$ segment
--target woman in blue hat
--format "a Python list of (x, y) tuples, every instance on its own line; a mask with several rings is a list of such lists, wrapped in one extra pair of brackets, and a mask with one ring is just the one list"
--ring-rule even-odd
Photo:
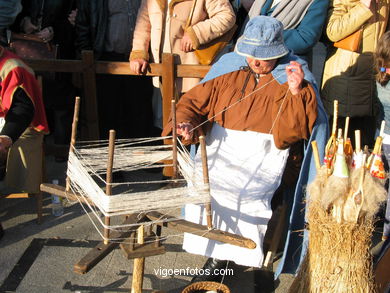
[[(195, 87), (182, 96), (177, 106), (177, 133), (182, 136), (184, 143), (196, 143), (200, 128), (206, 133), (207, 152), (209, 165), (211, 201), (215, 228), (235, 233), (251, 239), (258, 245), (255, 249), (242, 248), (186, 233), (184, 237), (183, 248), (188, 252), (207, 256), (221, 260), (230, 260), (245, 266), (261, 267), (263, 260), (262, 244), (268, 221), (272, 214), (270, 202), (275, 191), (279, 185), (289, 152), (289, 146), (302, 139), (308, 139), (317, 117), (317, 105), (315, 89), (304, 79), (305, 74), (300, 63), (293, 61), (284, 64), (283, 59), (291, 56), (283, 41), (283, 25), (273, 17), (257, 16), (249, 21), (243, 35), (238, 41), (235, 52), (246, 59), (246, 66), (203, 83)], [(195, 205), (185, 205), (185, 220), (204, 224), (205, 219), (203, 207)], [(163, 131), (163, 135), (168, 134), (173, 127), (170, 121)], [(201, 166), (199, 153), (195, 159), (196, 166)]]

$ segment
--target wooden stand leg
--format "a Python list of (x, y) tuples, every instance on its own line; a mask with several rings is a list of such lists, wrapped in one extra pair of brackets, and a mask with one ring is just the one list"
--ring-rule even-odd
[[(143, 256), (142, 258), (138, 258), (134, 259), (133, 275), (131, 293), (142, 293), (143, 280), (144, 272), (145, 259)], [(138, 244), (144, 244), (144, 226), (142, 225), (138, 228), (137, 232)]]
[[(114, 158), (115, 138), (116, 134), (115, 130), (110, 130), (109, 135), (109, 145), (107, 166), (106, 179), (106, 195), (108, 196), (112, 195), (112, 178), (113, 162)], [(104, 244), (108, 244), (109, 240), (109, 230), (108, 228), (104, 228)], [(104, 220), (106, 226), (110, 226), (110, 217), (106, 216)]]
[[(199, 136), (200, 145), (201, 149), (202, 166), (203, 172), (203, 180), (206, 185), (209, 185), (209, 177), (208, 166), (207, 157), (206, 146), (205, 137), (203, 136)], [(212, 218), (211, 198), (209, 186), (208, 191), (210, 199), (210, 202), (206, 203), (205, 207), (206, 209), (207, 225), (209, 230), (213, 229)]]

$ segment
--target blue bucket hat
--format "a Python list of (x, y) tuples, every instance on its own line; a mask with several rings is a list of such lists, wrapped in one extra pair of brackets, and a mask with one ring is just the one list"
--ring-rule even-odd
[(237, 41), (235, 51), (240, 55), (261, 60), (267, 60), (276, 59), (288, 54), (289, 51), (285, 45), (283, 39), (283, 27), (282, 23), (273, 17), (265, 16), (257, 16), (251, 19), (250, 19), (246, 26), (243, 34)]

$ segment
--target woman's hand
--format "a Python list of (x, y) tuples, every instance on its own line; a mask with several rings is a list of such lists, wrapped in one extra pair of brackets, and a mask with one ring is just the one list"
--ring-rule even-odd
[(191, 123), (185, 122), (187, 123), (184, 122), (180, 123), (179, 123), (176, 128), (177, 134), (180, 135), (186, 140), (192, 139), (193, 135), (193, 126)]
[(189, 52), (193, 50), (193, 44), (191, 39), (187, 33), (184, 33), (183, 38), (182, 37), (180, 47), (183, 52)]
[(76, 18), (78, 10), (79, 9), (76, 9), (72, 10), (68, 16), (68, 20), (72, 26), (75, 26), (76, 22)]
[(302, 83), (304, 76), (304, 72), (303, 72), (301, 64), (295, 61), (290, 61), (290, 65), (286, 66), (286, 71), (287, 79), (291, 93), (294, 95), (298, 94), (299, 92), (302, 88)]
[(137, 58), (130, 61), (130, 69), (135, 73), (139, 75), (145, 73), (148, 65), (149, 64), (146, 60), (141, 58)]
[(54, 36), (54, 32), (52, 27), (50, 26), (49, 26), (36, 33), (36, 35), (44, 41), (47, 42), (52, 40)]

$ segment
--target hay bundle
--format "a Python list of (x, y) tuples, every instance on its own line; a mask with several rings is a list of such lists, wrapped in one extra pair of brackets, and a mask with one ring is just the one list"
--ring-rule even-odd
[[(375, 288), (372, 267), (372, 257), (370, 253), (371, 238), (374, 227), (375, 216), (380, 206), (386, 200), (386, 192), (383, 186), (384, 181), (374, 177), (366, 167), (364, 154), (363, 163), (359, 169), (353, 169), (352, 165), (348, 163), (348, 180), (338, 180), (336, 175), (341, 173), (339, 167), (345, 168), (344, 160), (341, 165), (337, 163), (337, 157), (334, 163), (334, 170), (329, 171), (328, 165), (319, 166), (317, 170), (317, 178), (308, 186), (307, 191), (310, 197), (307, 203), (308, 207), (307, 214), (309, 237), (307, 253), (296, 278), (290, 288), (290, 292), (341, 292), (375, 292)], [(342, 140), (340, 140), (337, 155), (341, 149)]]
[(320, 293), (327, 292), (374, 292), (374, 286), (371, 262), (371, 256), (369, 250), (373, 228), (373, 222), (365, 219), (363, 223), (356, 223), (346, 222), (338, 223), (330, 213), (325, 210), (320, 202), (315, 202), (311, 201), (310, 208), (308, 212), (309, 226), (309, 244), (306, 257), (292, 286), (289, 292), (316, 292)]

